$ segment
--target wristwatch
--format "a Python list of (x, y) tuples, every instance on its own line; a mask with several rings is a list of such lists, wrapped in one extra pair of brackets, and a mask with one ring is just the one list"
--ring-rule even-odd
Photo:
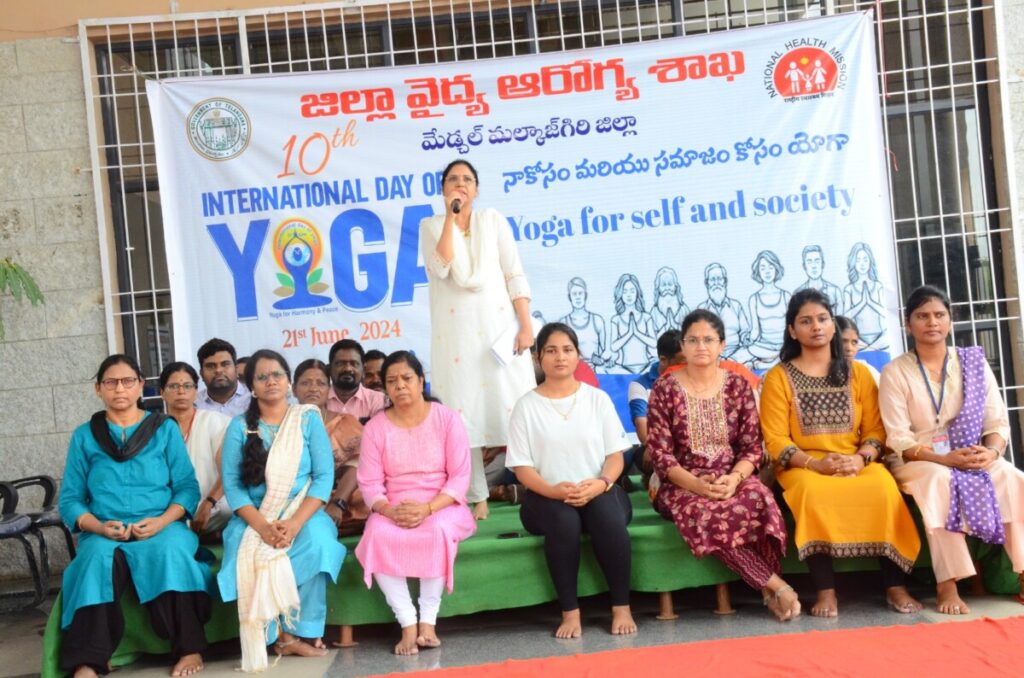
[(210, 503), (212, 507), (216, 506), (218, 502), (219, 501), (211, 496), (206, 496), (205, 500)]

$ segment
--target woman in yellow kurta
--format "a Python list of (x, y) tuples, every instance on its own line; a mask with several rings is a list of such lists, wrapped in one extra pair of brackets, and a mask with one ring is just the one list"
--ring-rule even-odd
[(920, 538), (894, 479), (879, 461), (885, 434), (879, 411), (876, 385), (864, 365), (846, 360), (827, 297), (810, 288), (793, 295), (786, 314), (786, 331), (779, 364), (768, 372), (763, 383), (761, 398), (761, 423), (767, 450), (777, 464), (777, 477), (796, 522), (795, 539), (800, 559), (807, 562), (818, 596), (810, 614), (830, 618), (838, 613), (832, 562), (835, 557), (878, 556), (888, 604), (899, 613), (920, 611), (922, 605), (911, 597), (904, 586), (904, 573), (911, 569), (920, 549)]

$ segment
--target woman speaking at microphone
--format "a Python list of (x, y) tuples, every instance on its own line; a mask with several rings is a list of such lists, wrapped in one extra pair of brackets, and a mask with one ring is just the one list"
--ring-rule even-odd
[[(478, 172), (467, 160), (459, 159), (449, 163), (442, 173), (442, 190), (446, 212), (425, 219), (420, 224), (420, 249), (428, 271), (431, 324), (431, 393), (463, 417), (471, 447), (472, 476), (467, 501), (476, 504), (473, 512), (476, 519), (486, 519), (488, 490), (483, 468), (482, 447), (506, 446), (509, 415), (517, 400), (536, 386), (529, 349), (534, 343), (529, 307), (530, 291), (507, 218), (492, 208), (473, 209), (479, 186)], [(500, 362), (490, 349), (503, 334), (511, 337), (507, 345), (494, 346), (503, 355)]]

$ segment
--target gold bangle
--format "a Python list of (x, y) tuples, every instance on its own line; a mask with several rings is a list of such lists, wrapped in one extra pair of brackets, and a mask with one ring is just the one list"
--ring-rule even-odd
[(809, 455), (810, 454), (805, 453), (806, 457), (806, 460), (804, 465), (803, 466), (804, 469), (809, 469), (809, 466), (811, 462), (812, 462), (814, 458)]

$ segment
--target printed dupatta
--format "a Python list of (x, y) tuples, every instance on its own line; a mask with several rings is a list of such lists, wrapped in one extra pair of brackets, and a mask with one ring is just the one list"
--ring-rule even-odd
[[(945, 527), (948, 531), (959, 532), (975, 536), (990, 544), (1005, 544), (1005, 533), (991, 477), (985, 470), (951, 468), (950, 508)], [(985, 356), (982, 347), (956, 347), (962, 371), (963, 404), (959, 413), (950, 424), (948, 431), (950, 448), (954, 450), (979, 444), (983, 428), (983, 415), (985, 400)]]

